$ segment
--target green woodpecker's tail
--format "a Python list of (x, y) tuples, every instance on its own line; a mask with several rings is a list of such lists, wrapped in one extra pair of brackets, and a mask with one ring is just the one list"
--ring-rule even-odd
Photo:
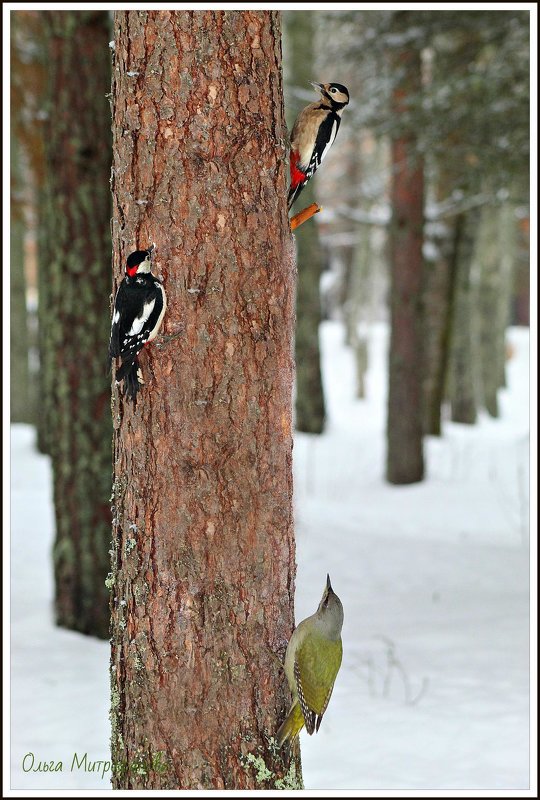
[(289, 739), (293, 740), (297, 736), (304, 725), (304, 719), (300, 705), (296, 700), (292, 706), (287, 717), (278, 730), (276, 736), (280, 747)]

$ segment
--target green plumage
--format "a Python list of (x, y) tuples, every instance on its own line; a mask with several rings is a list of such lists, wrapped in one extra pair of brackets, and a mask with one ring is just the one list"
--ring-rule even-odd
[(293, 698), (293, 702), (287, 717), (278, 730), (277, 736), (280, 746), (288, 739), (294, 739), (304, 725), (310, 735), (318, 730), (330, 699), (336, 677), (341, 665), (342, 657), (341, 631), (343, 622), (343, 610), (341, 602), (333, 591), (328, 576), (326, 588), (316, 613), (302, 621), (294, 631), (288, 645), (285, 660), (285, 670)]
[(342, 661), (342, 640), (332, 641), (318, 635), (314, 630), (312, 635), (305, 638), (296, 653), (296, 660), (304, 698), (309, 708), (319, 715), (323, 714), (326, 706)]

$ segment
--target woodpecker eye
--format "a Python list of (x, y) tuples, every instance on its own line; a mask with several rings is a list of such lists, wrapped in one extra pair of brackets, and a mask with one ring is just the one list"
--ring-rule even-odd
[(332, 88), (330, 89), (331, 93), (335, 93), (337, 92), (336, 88)]

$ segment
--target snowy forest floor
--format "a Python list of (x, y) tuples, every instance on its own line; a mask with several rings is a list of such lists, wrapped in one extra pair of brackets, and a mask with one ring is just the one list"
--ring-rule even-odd
[[(366, 400), (354, 400), (354, 355), (343, 346), (343, 327), (331, 321), (322, 326), (324, 378), (328, 415), (327, 431), (320, 437), (296, 434), (294, 452), (297, 561), (296, 620), (315, 611), (328, 573), (345, 609), (343, 665), (324, 721), (317, 736), (301, 735), (304, 781), (307, 789), (394, 790), (527, 789), (529, 785), (529, 668), (528, 447), (529, 390), (528, 329), (509, 330), (513, 355), (508, 364), (508, 389), (500, 391), (501, 419), (482, 416), (474, 427), (445, 423), (443, 437), (426, 440), (427, 477), (423, 483), (405, 487), (392, 487), (384, 482), (387, 330), (382, 324), (371, 327)], [(51, 553), (53, 521), (49, 460), (35, 452), (33, 428), (13, 425), (11, 441), (11, 727), (11, 789), (109, 789), (109, 776), (71, 767), (74, 753), (90, 762), (109, 759), (109, 645), (53, 626)], [(23, 772), (23, 757), (32, 752), (36, 761), (63, 761), (63, 772)]]

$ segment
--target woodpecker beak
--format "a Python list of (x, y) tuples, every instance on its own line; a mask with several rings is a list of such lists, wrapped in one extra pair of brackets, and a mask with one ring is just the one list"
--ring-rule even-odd
[(329, 574), (327, 574), (326, 591), (333, 591), (332, 588)]
[(320, 92), (321, 92), (324, 90), (324, 86), (322, 84), (314, 82), (310, 82), (312, 86)]

